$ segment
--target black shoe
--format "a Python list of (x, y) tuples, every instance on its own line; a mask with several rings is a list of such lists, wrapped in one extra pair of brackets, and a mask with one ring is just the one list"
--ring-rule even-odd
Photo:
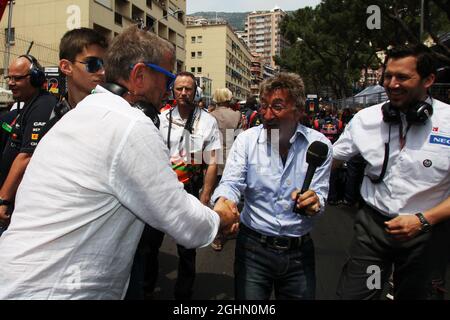
[(337, 206), (339, 203), (339, 201), (335, 200), (329, 200), (327, 201), (329, 205), (333, 206)]
[(345, 206), (352, 207), (356, 204), (353, 202), (349, 201), (345, 199), (342, 201), (342, 204)]

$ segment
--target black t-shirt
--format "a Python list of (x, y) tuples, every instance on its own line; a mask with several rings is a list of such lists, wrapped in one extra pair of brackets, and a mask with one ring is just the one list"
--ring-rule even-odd
[(12, 126), (11, 126), (18, 113), (17, 109), (14, 110), (10, 111), (9, 111), (5, 113), (0, 116), (0, 127), (1, 125), (0, 132), (0, 154), (2, 154), (4, 150), (11, 133)]
[(18, 110), (11, 133), (8, 138), (2, 154), (0, 169), (0, 187), (4, 183), (14, 160), (19, 153), (27, 153), (32, 154), (34, 151), (43, 134), (42, 130), (45, 126), (55, 105), (57, 102), (57, 98), (46, 91), (41, 91), (38, 95), (22, 108)]

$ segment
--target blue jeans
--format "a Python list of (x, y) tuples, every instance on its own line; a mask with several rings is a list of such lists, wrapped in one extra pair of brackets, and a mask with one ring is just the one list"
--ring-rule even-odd
[(289, 250), (279, 250), (270, 248), (261, 243), (254, 237), (241, 230), (238, 235), (236, 244), (234, 269), (235, 277), (235, 296), (236, 300), (268, 300), (274, 288), (276, 299), (281, 300), (300, 299), (311, 300), (315, 298), (315, 289), (316, 285), (314, 248), (313, 241), (309, 240), (303, 243), (300, 247)]

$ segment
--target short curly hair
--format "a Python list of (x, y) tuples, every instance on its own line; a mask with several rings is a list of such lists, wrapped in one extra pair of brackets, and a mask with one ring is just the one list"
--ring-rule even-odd
[(296, 107), (300, 110), (304, 108), (306, 100), (304, 83), (302, 79), (298, 74), (282, 72), (271, 78), (269, 78), (263, 81), (260, 87), (260, 98), (261, 98), (274, 91), (278, 89), (286, 89), (288, 93), (290, 98), (294, 101)]

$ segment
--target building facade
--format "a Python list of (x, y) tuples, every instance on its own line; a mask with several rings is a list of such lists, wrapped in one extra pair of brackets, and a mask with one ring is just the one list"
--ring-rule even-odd
[[(26, 52), (31, 47), (30, 54), (34, 55), (44, 66), (57, 65), (58, 61), (59, 42), (65, 32), (74, 28), (87, 27), (98, 31), (111, 39), (125, 28), (131, 25), (139, 23), (151, 31), (174, 44), (176, 48), (177, 62), (173, 70), (180, 71), (185, 69), (185, 22), (186, 0), (15, 0), (11, 24), (12, 28), (12, 35), (10, 41), (10, 60)], [(8, 22), (8, 9), (7, 7), (0, 23), (3, 31), (7, 30)], [(4, 68), (6, 60), (3, 49), (0, 58), (1, 67)], [(6, 33), (2, 32), (4, 39)]]
[(274, 60), (274, 56), (279, 56), (283, 50), (287, 47), (287, 41), (281, 36), (280, 25), (281, 22), (286, 13), (277, 7), (269, 11), (263, 11), (253, 12), (248, 15), (246, 23), (247, 43), (251, 51), (262, 55), (262, 61), (263, 65), (270, 65), (273, 69), (277, 68)]
[(208, 22), (208, 24), (201, 24), (187, 25), (186, 30), (186, 70), (192, 72), (198, 77), (203, 76), (212, 80), (212, 93), (218, 88), (228, 87), (233, 93), (234, 98), (241, 100), (245, 100), (248, 95), (250, 95), (251, 75), (250, 71), (251, 65), (251, 55), (248, 48), (244, 42), (238, 38), (230, 26), (226, 23), (218, 23)]

